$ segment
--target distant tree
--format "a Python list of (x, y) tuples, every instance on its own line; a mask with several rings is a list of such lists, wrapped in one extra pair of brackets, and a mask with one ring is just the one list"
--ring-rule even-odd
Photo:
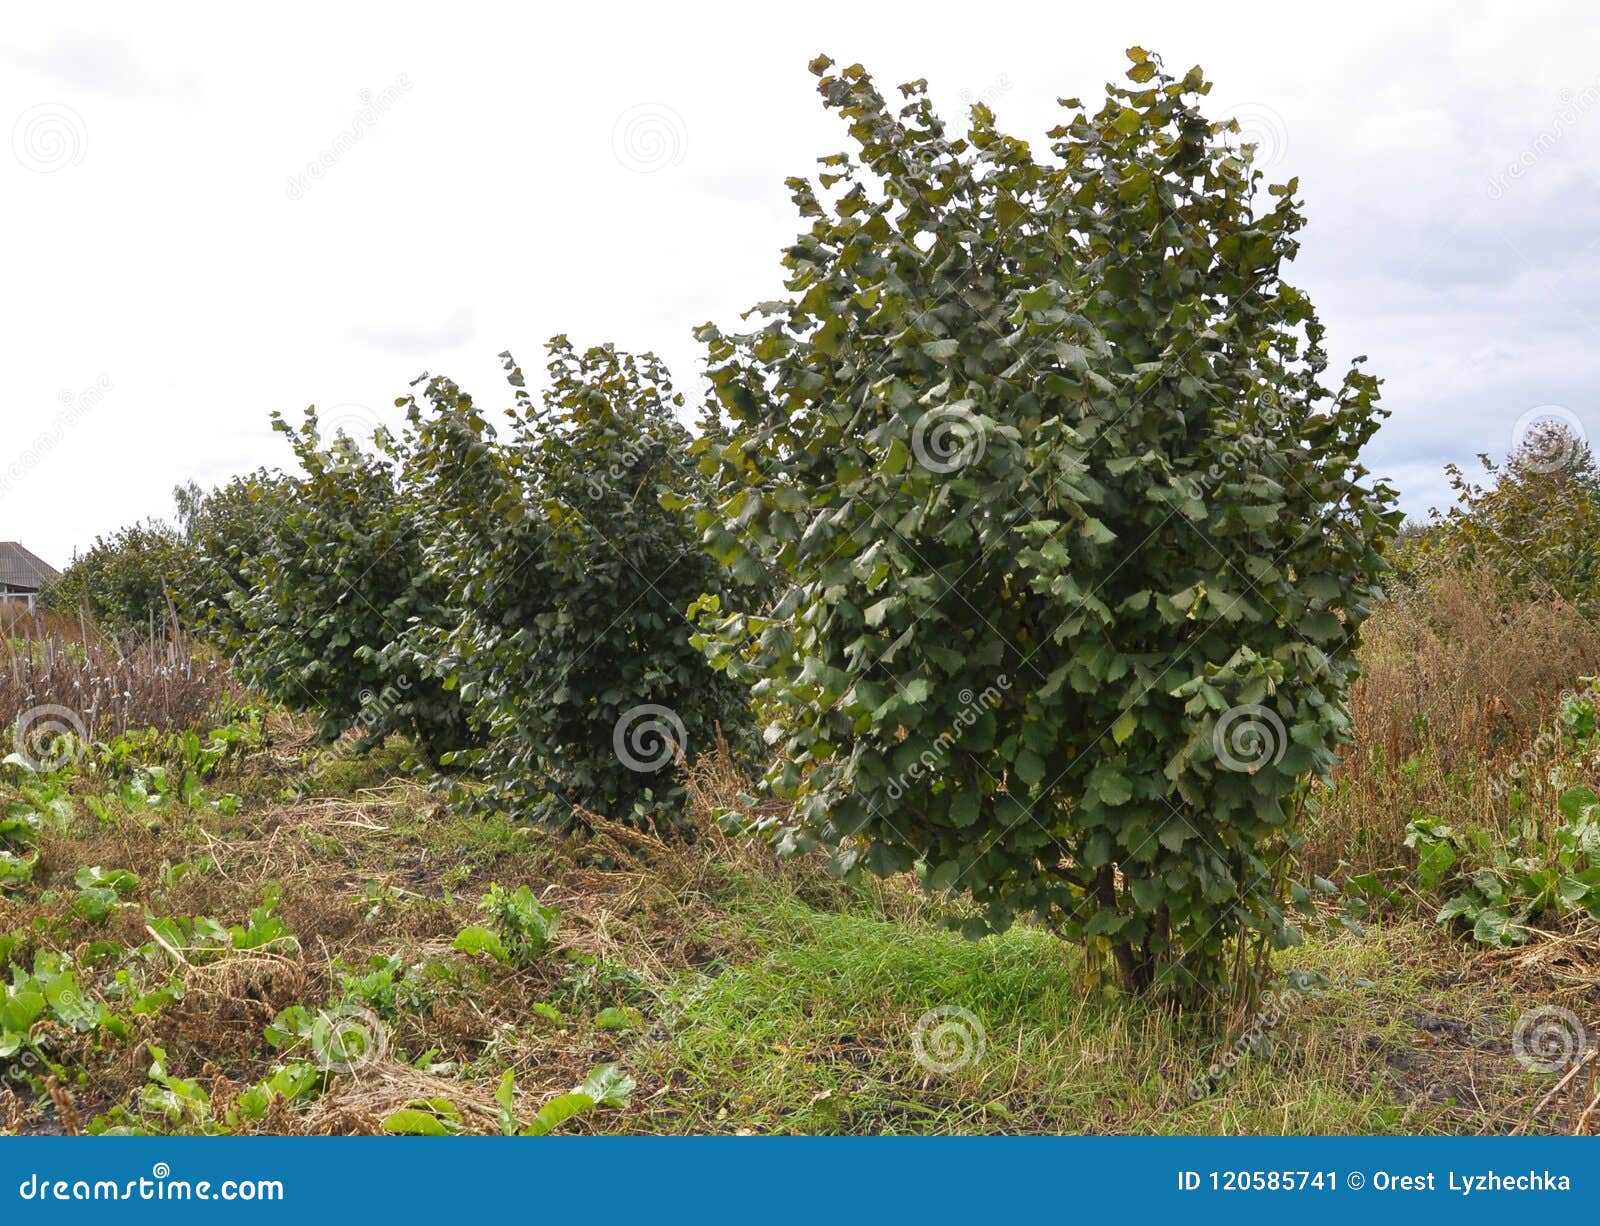
[(183, 536), (168, 525), (152, 520), (124, 527), (108, 536), (97, 537), (93, 545), (78, 557), (41, 593), (44, 605), (67, 614), (86, 613), (100, 629), (116, 634), (165, 634), (177, 619), (181, 621), (179, 582), (190, 566), (190, 552)]
[(1391, 570), (1391, 582), (1385, 587), (1389, 590), (1413, 588), (1422, 581), (1429, 568), (1426, 555), (1429, 545), (1429, 539), (1435, 529), (1431, 523), (1407, 518), (1400, 526), (1394, 538), (1387, 546), (1386, 554)]
[(1600, 473), (1587, 442), (1564, 421), (1553, 419), (1537, 423), (1501, 465), (1482, 454), (1479, 458), (1488, 480), (1481, 485), (1468, 479), (1455, 464), (1445, 466), (1457, 499), (1445, 512), (1433, 511), (1429, 528), (1416, 543), (1414, 567), (1486, 568), (1499, 577), (1511, 592), (1531, 597), (1557, 595), (1590, 616), (1600, 616)]
[(429, 670), (417, 671), (417, 658), (397, 648), (406, 635), (455, 615), (445, 604), (445, 592), (423, 566), (419, 509), (395, 480), (394, 463), (381, 436), (373, 452), (342, 434), (324, 440), (314, 408), (298, 427), (275, 415), (274, 426), (287, 437), (304, 475), (259, 477), (231, 485), (192, 522), (208, 562), (229, 589), (221, 604), (210, 604), (234, 648), (241, 678), (284, 705), (314, 714), (325, 740), (359, 727), (371, 737), (404, 730), (424, 757), (435, 762), (470, 743), (461, 702)]
[(103, 537), (75, 560), (45, 594), (46, 604), (66, 612), (87, 612), (102, 628), (120, 633), (167, 629), (174, 619), (187, 630), (198, 631), (229, 651), (238, 648), (238, 622), (232, 608), (249, 587), (248, 566), (265, 554), (292, 492), (288, 478), (263, 469), (208, 492), (191, 482), (174, 490), (177, 526), (154, 520), (134, 524)]
[(226, 651), (238, 651), (243, 645), (244, 623), (238, 611), (252, 588), (254, 568), (267, 555), (295, 494), (291, 478), (262, 468), (206, 492), (193, 482), (174, 490), (178, 522), (190, 549), (189, 567), (174, 581), (193, 629)]

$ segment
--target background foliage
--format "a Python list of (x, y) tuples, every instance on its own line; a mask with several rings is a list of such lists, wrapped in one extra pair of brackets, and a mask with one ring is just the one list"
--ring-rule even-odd
[(41, 593), (45, 606), (68, 615), (84, 614), (102, 629), (116, 633), (164, 634), (179, 614), (182, 578), (187, 569), (188, 551), (183, 537), (169, 526), (154, 521), (127, 526), (110, 535), (97, 538), (93, 546), (79, 556)]
[[(324, 443), (312, 409), (298, 428), (276, 417), (275, 425), (289, 440), (304, 475), (248, 482), (231, 490), (201, 531), (215, 535), (208, 552), (216, 571), (240, 581), (217, 608), (217, 618), (237, 641), (237, 661), (242, 679), (286, 706), (315, 713), (322, 735), (329, 740), (357, 726), (376, 738), (399, 728), (411, 733), (418, 749), (434, 762), (467, 744), (466, 716), (456, 696), (398, 646), (406, 636), (450, 617), (444, 587), (424, 568), (417, 506), (396, 483), (392, 462), (342, 435)], [(271, 507), (270, 519), (254, 513), (228, 516), (229, 507)]]
[(559, 826), (580, 822), (578, 807), (642, 825), (674, 821), (682, 802), (678, 765), (714, 744), (720, 728), (737, 741), (749, 724), (747, 696), (692, 647), (685, 609), (699, 596), (722, 594), (729, 579), (696, 544), (686, 516), (661, 504), (689, 494), (695, 478), (683, 463), (690, 439), (673, 412), (684, 404), (657, 359), (599, 346), (580, 353), (562, 336), (549, 343), (549, 385), (541, 404), (528, 395), (520, 369), (504, 355), (517, 402), (504, 443), (454, 383), (435, 378), (426, 391), (428, 410), (414, 403), (407, 478), (430, 511), (428, 556), (433, 575), (448, 584), (461, 618), (437, 643), (442, 667), (468, 704), (485, 741), (472, 760), (489, 784), (486, 799)]
[(1402, 576), (1421, 582), (1443, 571), (1483, 568), (1498, 576), (1511, 591), (1525, 595), (1559, 597), (1591, 617), (1600, 612), (1600, 474), (1585, 439), (1554, 420), (1537, 425), (1500, 465), (1482, 455), (1486, 484), (1473, 483), (1453, 464), (1445, 466), (1458, 501), (1424, 527), (1419, 527), (1400, 560)]

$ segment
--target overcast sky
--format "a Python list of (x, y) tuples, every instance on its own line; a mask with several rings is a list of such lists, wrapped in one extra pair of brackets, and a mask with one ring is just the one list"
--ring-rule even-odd
[(448, 373), (488, 404), (505, 388), (495, 355), (508, 347), (533, 369), (549, 334), (661, 353), (693, 399), (701, 360), (690, 330), (778, 293), (780, 249), (799, 228), (781, 181), (846, 143), (839, 122), (823, 111), (805, 64), (818, 51), (865, 64), (885, 87), (922, 75), (947, 118), (982, 97), (1006, 129), (1041, 145), (1062, 96), (1097, 97), (1135, 42), (1160, 53), (1170, 68), (1205, 66), (1216, 114), (1232, 112), (1259, 138), (1275, 179), (1298, 173), (1310, 223), (1292, 277), (1319, 305), (1336, 363), (1364, 351), (1394, 413), (1371, 450), (1371, 466), (1397, 481), (1413, 514), (1448, 498), (1441, 465), (1507, 450), (1528, 414), (1556, 405), (1591, 431), (1599, 427), (1600, 15), (1583, 5), (1289, 5), (863, 4), (782, 5), (270, 5), (10, 5), (0, 26), (0, 269), (0, 539), (20, 539), (58, 566), (99, 533), (171, 509), (171, 487), (286, 461), (268, 414), (317, 404), (330, 419), (357, 428), (397, 417), (391, 403), (420, 372)]

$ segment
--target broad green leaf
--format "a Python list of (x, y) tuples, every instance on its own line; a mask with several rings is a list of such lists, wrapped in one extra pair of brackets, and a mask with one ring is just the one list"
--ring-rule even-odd
[(404, 1108), (387, 1115), (381, 1122), (382, 1130), (390, 1134), (421, 1136), (448, 1136), (449, 1131), (439, 1117), (430, 1111), (413, 1108)]

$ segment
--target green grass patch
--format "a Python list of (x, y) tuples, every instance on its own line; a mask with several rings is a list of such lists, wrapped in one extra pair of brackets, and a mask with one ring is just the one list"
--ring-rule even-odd
[[(770, 1132), (1324, 1133), (1449, 1131), (1461, 1096), (1414, 1087), (1416, 1017), (1428, 1015), (1430, 971), (1418, 969), (1402, 948), (1417, 932), (1329, 938), (1300, 947), (1280, 967), (1307, 976), (1313, 989), (1291, 994), (1276, 1016), (1266, 1015), (1238, 1053), (1211, 1029), (1092, 985), (1080, 951), (1037, 929), (1018, 926), (1003, 936), (972, 943), (931, 924), (895, 921), (857, 911), (830, 912), (768, 898), (751, 941), (760, 952), (714, 976), (685, 977), (670, 994), (677, 1021), (669, 1044), (655, 1056), (675, 1129)], [(1471, 1007), (1488, 1015), (1495, 1005), (1475, 997)]]

